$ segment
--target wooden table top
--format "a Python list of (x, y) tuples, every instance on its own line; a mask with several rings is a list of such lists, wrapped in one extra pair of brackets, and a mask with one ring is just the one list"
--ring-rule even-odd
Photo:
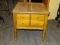
[(43, 14), (48, 13), (49, 13), (48, 9), (46, 7), (43, 3), (28, 3), (18, 2), (14, 8), (12, 12), (15, 13), (45, 13)]

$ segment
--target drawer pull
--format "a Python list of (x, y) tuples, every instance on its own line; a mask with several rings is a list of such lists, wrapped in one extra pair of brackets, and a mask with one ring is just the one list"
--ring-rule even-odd
[(39, 19), (38, 17), (37, 19)]
[(38, 15), (34, 14), (31, 16), (31, 20), (39, 20), (44, 21), (44, 15)]
[(22, 18), (24, 18), (23, 15)]
[(31, 25), (34, 26), (43, 26), (44, 25), (44, 21), (31, 21)]
[(29, 14), (17, 14), (17, 20), (29, 20)]
[(29, 26), (29, 20), (17, 20), (17, 25), (18, 27), (25, 26)]
[(24, 24), (23, 22), (22, 24)]

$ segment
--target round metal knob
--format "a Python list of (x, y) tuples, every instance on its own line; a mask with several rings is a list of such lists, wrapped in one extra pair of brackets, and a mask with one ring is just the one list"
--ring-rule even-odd
[(22, 18), (24, 18), (23, 15)]
[(38, 17), (37, 19), (39, 19)]
[(22, 24), (24, 24), (23, 22)]

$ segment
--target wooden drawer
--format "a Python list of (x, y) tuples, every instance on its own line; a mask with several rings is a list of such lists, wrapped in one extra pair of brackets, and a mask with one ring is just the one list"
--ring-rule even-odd
[(44, 15), (34, 14), (31, 15), (31, 20), (37, 20), (44, 21)]
[(17, 20), (29, 20), (29, 15), (27, 14), (17, 14)]
[(17, 27), (24, 26), (29, 26), (29, 20), (17, 20)]
[(31, 24), (31, 26), (43, 26), (44, 25), (44, 21), (33, 21), (32, 19)]

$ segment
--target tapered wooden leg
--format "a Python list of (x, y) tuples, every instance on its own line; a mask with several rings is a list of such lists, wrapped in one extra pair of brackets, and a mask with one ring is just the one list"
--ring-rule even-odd
[(13, 17), (14, 27), (14, 38), (16, 41), (17, 37), (17, 31), (16, 26), (17, 22), (16, 19), (16, 15), (17, 14), (13, 13)]
[(17, 40), (17, 30), (15, 28), (14, 33), (14, 39)]
[(47, 15), (46, 13), (45, 17), (44, 21), (45, 19), (44, 23), (44, 27), (42, 35), (42, 40), (43, 42), (45, 37), (46, 31), (47, 23), (48, 17), (48, 13)]
[(42, 40), (43, 42), (45, 37), (46, 31), (46, 30), (43, 30), (42, 36)]

